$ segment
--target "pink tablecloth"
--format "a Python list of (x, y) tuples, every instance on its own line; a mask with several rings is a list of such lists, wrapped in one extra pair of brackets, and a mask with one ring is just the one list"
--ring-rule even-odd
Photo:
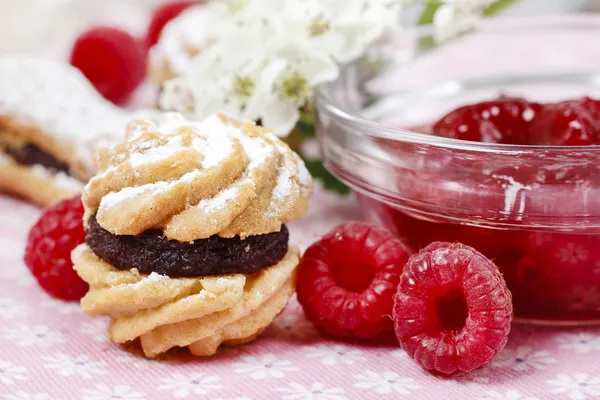
[[(304, 317), (296, 301), (292, 301), (286, 310), (255, 343), (238, 349), (226, 349), (213, 358), (194, 358), (183, 352), (177, 352), (160, 361), (150, 361), (140, 357), (138, 349), (111, 344), (103, 333), (108, 323), (103, 319), (92, 320), (81, 313), (77, 304), (54, 300), (38, 287), (21, 260), (27, 231), (40, 212), (28, 204), (0, 195), (0, 400), (96, 400), (121, 399), (125, 400), (216, 399), (308, 399), (331, 400), (354, 399), (508, 399), (564, 399), (581, 400), (600, 396), (600, 329), (549, 329), (515, 325), (507, 347), (489, 367), (457, 379), (446, 379), (430, 375), (411, 361), (393, 340), (376, 344), (361, 344), (338, 341), (322, 337)], [(304, 247), (339, 221), (361, 217), (354, 202), (318, 191), (314, 197), (310, 216), (291, 226), (294, 242)]]

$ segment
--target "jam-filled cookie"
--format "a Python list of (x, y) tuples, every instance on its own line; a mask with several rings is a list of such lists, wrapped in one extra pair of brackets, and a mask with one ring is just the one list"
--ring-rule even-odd
[(130, 117), (127, 113), (104, 100), (78, 70), (67, 65), (27, 56), (7, 56), (0, 58), (0, 192), (9, 192), (45, 206), (82, 191), (83, 185), (94, 172), (93, 157), (95, 147), (102, 142), (113, 142), (123, 138), (122, 133)]
[(188, 347), (193, 354), (202, 356), (214, 354), (221, 344), (234, 345), (251, 341), (281, 312), (294, 292), (294, 273), (299, 260), (298, 250), (288, 245), (287, 222), (299, 218), (306, 212), (312, 188), (311, 177), (299, 157), (274, 135), (250, 122), (241, 124), (221, 116), (212, 116), (201, 122), (186, 121), (181, 115), (168, 113), (158, 122), (139, 120), (129, 124), (127, 142), (100, 150), (98, 156), (99, 174), (91, 179), (84, 191), (86, 242), (73, 252), (72, 257), (77, 272), (91, 287), (81, 302), (82, 310), (90, 316), (108, 315), (112, 319), (107, 333), (113, 342), (122, 343), (139, 338), (145, 355), (152, 358), (174, 347)]

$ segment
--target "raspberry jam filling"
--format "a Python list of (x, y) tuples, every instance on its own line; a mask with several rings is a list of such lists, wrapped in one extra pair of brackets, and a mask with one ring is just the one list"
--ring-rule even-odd
[(174, 278), (179, 277), (194, 277), (235, 273), (252, 274), (264, 268), (277, 264), (287, 254), (289, 234), (284, 224), (280, 231), (262, 235), (250, 236), (243, 240), (238, 237), (230, 238), (223, 238), (216, 235), (189, 243), (183, 243), (165, 238), (160, 231), (148, 231), (136, 236), (124, 235), (114, 235), (101, 227), (94, 216), (87, 221), (86, 243), (96, 255), (118, 269), (125, 270), (136, 268), (142, 274), (156, 273)]
[(69, 168), (67, 164), (60, 161), (51, 155), (45, 152), (36, 146), (29, 144), (19, 148), (8, 146), (4, 148), (4, 152), (18, 163), (24, 165), (40, 165), (58, 172), (63, 172), (69, 175)]

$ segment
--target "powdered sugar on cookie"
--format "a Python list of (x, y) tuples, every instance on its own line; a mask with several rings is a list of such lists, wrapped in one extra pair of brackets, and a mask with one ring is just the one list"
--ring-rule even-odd
[(299, 177), (306, 170), (300, 167), (301, 160), (278, 138), (252, 123), (241, 124), (222, 116), (214, 115), (202, 121), (189, 121), (179, 114), (167, 113), (156, 119), (136, 122), (129, 125), (128, 143), (106, 150), (104, 163), (108, 169), (92, 179), (86, 188), (83, 198), (88, 217), (95, 213), (99, 224), (111, 233), (121, 235), (135, 235), (150, 229), (162, 229), (165, 237), (183, 242), (190, 242), (217, 234), (227, 237), (238, 236), (243, 237), (279, 231), (282, 224), (303, 214), (311, 191), (310, 177)]
[(74, 193), (80, 193), (83, 191), (84, 185), (78, 180), (61, 171), (56, 172), (49, 170), (45, 167), (41, 165), (36, 164), (31, 167), (32, 172), (36, 175), (42, 178), (46, 179), (50, 179), (57, 185), (61, 187)]
[(97, 145), (114, 143), (122, 138), (125, 127), (130, 117), (129, 113), (111, 104), (99, 95), (83, 75), (76, 69), (67, 65), (27, 56), (6, 56), (0, 58), (0, 114), (15, 118), (22, 124), (34, 126), (54, 138), (72, 151), (89, 172), (93, 174), (93, 154)]

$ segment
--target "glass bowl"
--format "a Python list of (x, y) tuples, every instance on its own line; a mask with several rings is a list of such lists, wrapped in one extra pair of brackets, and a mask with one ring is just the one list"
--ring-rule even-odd
[(326, 167), (354, 190), (368, 219), (384, 225), (406, 239), (416, 250), (433, 241), (458, 241), (474, 247), (492, 259), (500, 269), (512, 293), (516, 320), (532, 323), (577, 325), (600, 323), (600, 146), (574, 147), (504, 145), (463, 141), (426, 135), (411, 127), (426, 127), (457, 106), (505, 94), (540, 101), (550, 101), (587, 96), (600, 98), (600, 47), (595, 45), (600, 38), (600, 17), (585, 15), (557, 16), (483, 20), (474, 31), (445, 44), (431, 47), (430, 28), (408, 31), (390, 43), (375, 46), (369, 57), (345, 68), (338, 81), (319, 87), (316, 96), (317, 120), (316, 129)]

